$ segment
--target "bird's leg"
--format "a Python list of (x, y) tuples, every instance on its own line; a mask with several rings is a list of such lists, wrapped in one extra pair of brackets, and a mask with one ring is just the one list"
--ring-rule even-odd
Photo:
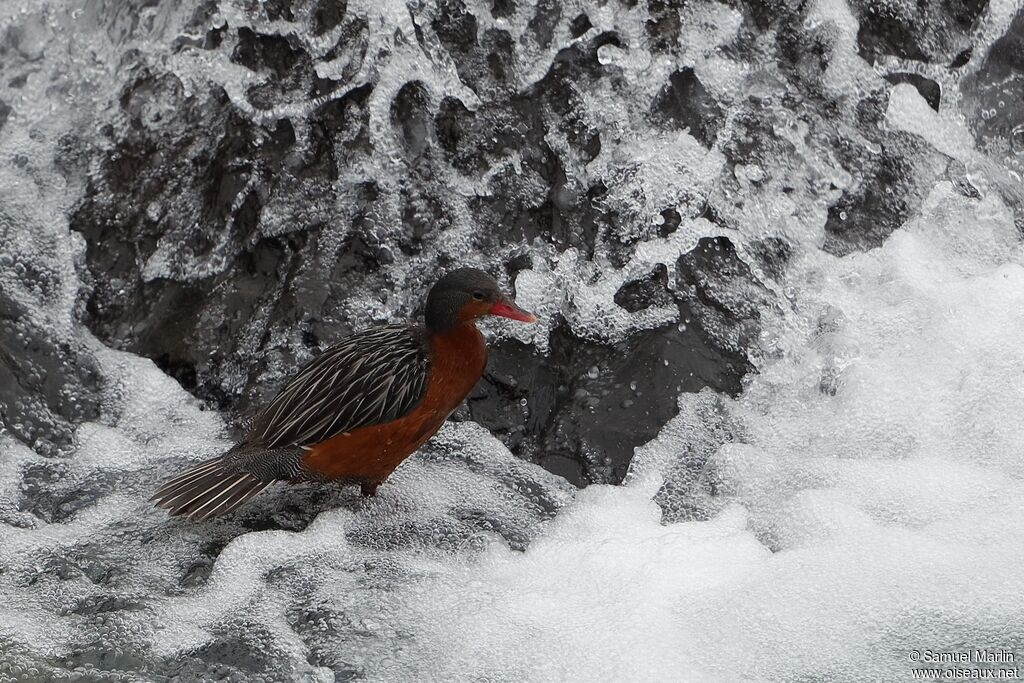
[(364, 480), (361, 484), (361, 494), (365, 497), (371, 497), (375, 496), (380, 482), (371, 480)]

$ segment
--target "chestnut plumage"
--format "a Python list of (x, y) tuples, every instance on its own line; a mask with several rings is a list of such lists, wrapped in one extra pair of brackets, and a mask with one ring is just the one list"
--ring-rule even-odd
[(301, 369), (260, 413), (243, 439), (223, 455), (196, 465), (167, 482), (151, 497), (155, 504), (173, 514), (201, 520), (230, 512), (277, 481), (339, 480), (359, 484), (368, 496), (398, 465), (432, 436), (478, 381), (486, 364), (486, 345), (474, 321), (483, 315), (496, 315), (531, 323), (537, 318), (517, 307), (487, 272), (463, 267), (446, 274), (434, 285), (427, 298), (424, 324), (393, 324), (367, 329), (343, 339)]

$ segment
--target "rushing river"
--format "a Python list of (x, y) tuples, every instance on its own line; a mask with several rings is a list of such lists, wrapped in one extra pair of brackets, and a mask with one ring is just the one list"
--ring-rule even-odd
[[(340, 680), (903, 681), (943, 653), (994, 653), (955, 667), (1024, 673), (1024, 104), (1024, 10), (1012, 3), (574, 1), (455, 0), (450, 2), (255, 0), (3, 0), (0, 16), (0, 681)], [(227, 519), (197, 525), (169, 519), (146, 500), (168, 474), (228, 447), (230, 427), (298, 364), (352, 328), (413, 315), (436, 272), (459, 262), (490, 267), (543, 322), (531, 328), (489, 324), (492, 371), (466, 408), (368, 500), (345, 488), (280, 487)]]

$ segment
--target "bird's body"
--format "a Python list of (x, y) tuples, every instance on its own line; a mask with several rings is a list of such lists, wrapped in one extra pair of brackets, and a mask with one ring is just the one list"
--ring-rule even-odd
[(426, 325), (388, 325), (361, 331), (332, 346), (298, 372), (259, 415), (243, 439), (223, 455), (193, 467), (160, 487), (152, 499), (173, 514), (202, 519), (229, 512), (277, 481), (339, 480), (359, 484), (364, 494), (372, 495), (380, 483), (435, 433), (477, 383), (485, 368), (488, 353), (485, 342), (473, 320), (488, 313), (530, 322), (536, 318), (515, 307), (501, 293), (493, 279), (481, 271), (461, 269), (445, 275), (429, 293)]
[(482, 335), (472, 322), (466, 322), (430, 339), (432, 359), (424, 392), (416, 406), (400, 417), (387, 423), (370, 425), (342, 433), (314, 446), (304, 460), (305, 467), (329, 479), (354, 479), (371, 486), (383, 481), (403, 460), (414, 452), (435, 433), (473, 388), (483, 373), (487, 358), (487, 349)]

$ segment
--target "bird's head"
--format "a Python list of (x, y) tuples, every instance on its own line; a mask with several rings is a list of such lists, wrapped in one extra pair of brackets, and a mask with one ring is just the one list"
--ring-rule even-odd
[(428, 329), (434, 332), (443, 332), (458, 323), (473, 320), (486, 315), (494, 315), (524, 322), (535, 322), (537, 317), (521, 309), (503, 292), (495, 279), (484, 271), (472, 268), (459, 268), (444, 275), (431, 289), (426, 303), (426, 322)]

